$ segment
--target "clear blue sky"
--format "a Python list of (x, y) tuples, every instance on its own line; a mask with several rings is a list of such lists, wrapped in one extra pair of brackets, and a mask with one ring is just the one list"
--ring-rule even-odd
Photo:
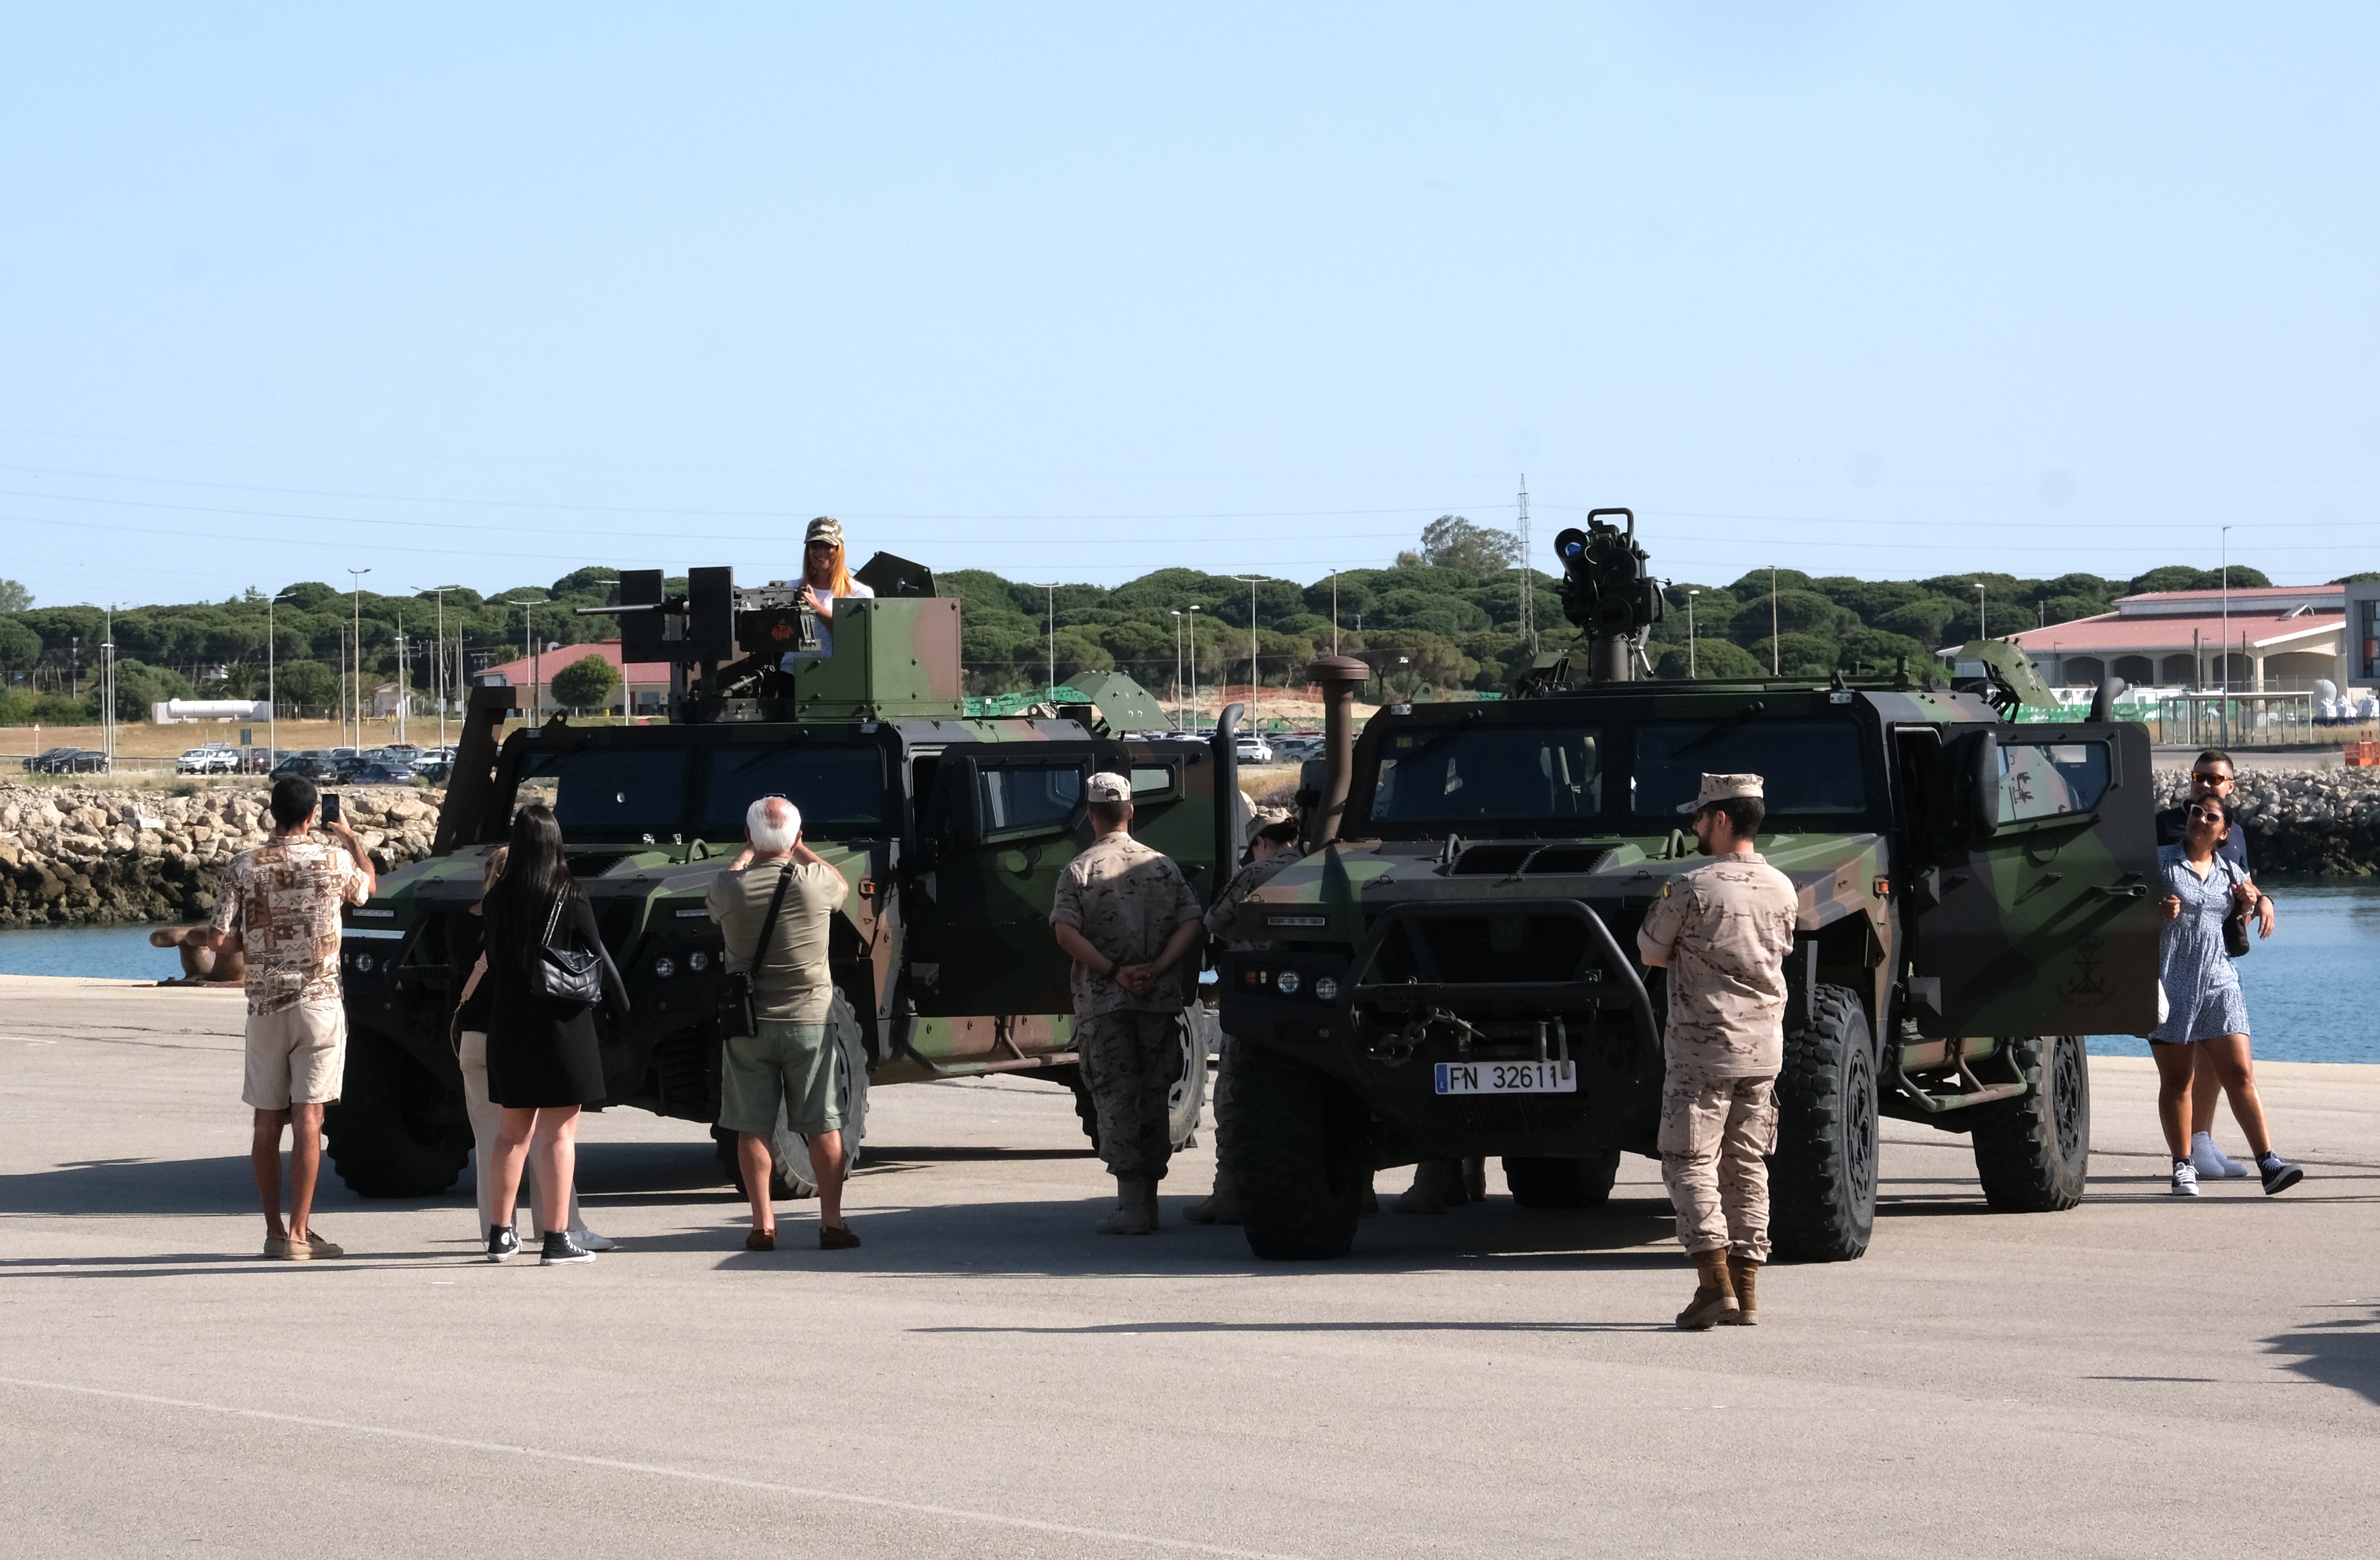
[(1756, 564), (1892, 577), (1998, 567), (2026, 575), (2213, 562), (2227, 522), (2234, 558), (2291, 581), (2378, 567), (2374, 6), (1681, 5), (1677, 6), (332, 7), (7, 5), (0, 14), (0, 567), (47, 603), (208, 598), (370, 566), (373, 588), (544, 581), (577, 565), (734, 564), (747, 579), (792, 568), (804, 517), (839, 513), (856, 540), (953, 567), (1111, 583), (1167, 564), (1297, 577), (1382, 563), (1442, 510), (1503, 525), (1525, 470), (1540, 543), (1591, 505), (1632, 504), (1662, 573), (1720, 582)]

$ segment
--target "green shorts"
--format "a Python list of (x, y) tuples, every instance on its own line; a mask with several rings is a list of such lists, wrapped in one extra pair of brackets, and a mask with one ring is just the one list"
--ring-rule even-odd
[(827, 1024), (763, 1020), (755, 1037), (729, 1037), (723, 1043), (720, 1127), (765, 1137), (775, 1129), (779, 1103), (783, 1104), (789, 1129), (806, 1136), (842, 1129), (843, 1048)]

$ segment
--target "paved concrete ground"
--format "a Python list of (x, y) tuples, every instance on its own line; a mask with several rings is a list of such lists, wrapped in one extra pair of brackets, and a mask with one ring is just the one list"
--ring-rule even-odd
[[(589, 1123), (581, 1167), (591, 1219), (626, 1249), (582, 1269), (478, 1262), (466, 1199), (368, 1204), (331, 1187), (319, 1223), (357, 1257), (319, 1266), (262, 1263), (244, 1153), (236, 995), (0, 979), (0, 1475), (14, 1554), (527, 1554), (1131, 1555), (1172, 1552), (1313, 1555), (2336, 1554), (2367, 1553), (2380, 1398), (2380, 1265), (2372, 1234), (2380, 1068), (2268, 1066), (2266, 1098), (2310, 1181), (2282, 1200), (2235, 1184), (2185, 1204), (2166, 1195), (2145, 1062), (2097, 1062), (2094, 1197), (2070, 1214), (2011, 1218), (1980, 1209), (1964, 1140), (1890, 1126), (1876, 1243), (1860, 1263), (1777, 1269), (1764, 1285), (1764, 1327), (1686, 1336), (1661, 1326), (1690, 1286), (1649, 1163), (1631, 1159), (1614, 1208), (1597, 1215), (1522, 1214), (1505, 1198), (1441, 1217), (1367, 1220), (1352, 1261), (1307, 1268), (1255, 1263), (1236, 1233), (1172, 1224), (1148, 1240), (1092, 1236), (1105, 1187), (1059, 1090), (1019, 1080), (911, 1086), (880, 1092), (851, 1211), (866, 1249), (748, 1255), (702, 1133), (624, 1111)], [(1195, 1152), (1168, 1184), (1169, 1216), (1204, 1188), (1212, 1159)]]

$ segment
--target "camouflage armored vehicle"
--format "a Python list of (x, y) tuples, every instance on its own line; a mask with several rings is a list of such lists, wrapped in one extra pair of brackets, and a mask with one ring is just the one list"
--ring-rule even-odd
[(1638, 638), (1662, 606), (1624, 509), (1560, 538), (1566, 609), (1585, 631), (1572, 651), (1542, 657), (1512, 701), (1390, 706), (1355, 738), (1346, 714), (1362, 664), (1327, 659), (1313, 669), (1330, 700), (1325, 766), (1306, 792), (1310, 852), (1248, 899), (1229, 935), (1269, 945), (1222, 958), (1221, 1023), (1243, 1049), (1238, 1158), (1250, 1245), (1262, 1257), (1311, 1259), (1346, 1251), (1369, 1172), (1430, 1156), (1496, 1155), (1523, 1206), (1585, 1208), (1606, 1200), (1622, 1152), (1654, 1155), (1662, 1067), (1663, 982), (1637, 962), (1634, 935), (1666, 883), (1699, 859), (1683, 815), (1705, 771), (1763, 774), (1769, 810), (1758, 847), (1799, 888), (1778, 1147), (1772, 1161), (1773, 1241), (1786, 1259), (1850, 1260), (1867, 1249), (1876, 1211), (1880, 1115), (1969, 1135), (1985, 1200), (2004, 1211), (2063, 1210), (2084, 1195), (2090, 1142), (2084, 1033), (2143, 1033), (2156, 1022), (2155, 872), (2149, 748), (2143, 727), (2107, 719), (2107, 689), (2086, 724), (2012, 725), (2004, 714), (2048, 697), (2011, 646), (1985, 655), (1998, 680), (1982, 691), (1931, 690), (1902, 667), (1885, 675), (1734, 682), (1633, 681)]
[[(1087, 1130), (1097, 1133), (1069, 1039), (1067, 968), (1045, 923), (1058, 873), (1087, 840), (1084, 780), (1103, 769), (1132, 774), (1140, 837), (1176, 859), (1204, 897), (1236, 858), (1245, 806), (1237, 797), (1231, 713), (1211, 744), (1118, 741), (1089, 703), (967, 719), (960, 694), (960, 602), (937, 596), (924, 569), (881, 555), (859, 573), (879, 597), (840, 603), (827, 656), (809, 609), (783, 587), (735, 588), (727, 569), (694, 569), (683, 595), (665, 600), (659, 570), (622, 578), (624, 659), (673, 665), (666, 725), (577, 725), (558, 717), (499, 738), (515, 696), (504, 687), (475, 689), (431, 858), (383, 877), (370, 904), (348, 912), (341, 951), (351, 1046), (344, 1098), (328, 1115), (329, 1151), (342, 1180), (364, 1196), (427, 1196), (453, 1185), (472, 1147), (448, 1021), (463, 980), (449, 934), (479, 897), (484, 857), (506, 837), (516, 807), (536, 798), (555, 809), (577, 877), (627, 984), (633, 1011), (600, 1019), (607, 1101), (709, 1126), (718, 1113), (721, 1034), (715, 1017), (723, 948), (702, 904), (711, 879), (737, 853), (747, 803), (777, 792), (801, 807), (808, 844), (844, 875), (851, 891), (832, 928), (830, 966), (853, 1015), (844, 1032), (857, 1089), (922, 1079), (1014, 1072), (1073, 1088)], [(1172, 1101), (1176, 1142), (1194, 1129), (1204, 1096), (1206, 1027), (1193, 1006), (1181, 1024), (1184, 1064)], [(780, 1142), (779, 1172), (799, 1186), (801, 1161)], [(733, 1176), (733, 1143), (722, 1140), (721, 1161)]]

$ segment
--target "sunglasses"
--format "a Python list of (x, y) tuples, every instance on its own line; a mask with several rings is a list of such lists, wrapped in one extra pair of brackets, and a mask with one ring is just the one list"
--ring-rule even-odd
[(2213, 787), (2228, 783), (2232, 779), (2231, 774), (2200, 771), (2194, 771), (2191, 776), (2192, 782)]
[(2221, 823), (2225, 821), (2223, 814), (2220, 810), (2192, 806), (2188, 810), (2189, 817), (2210, 823)]

